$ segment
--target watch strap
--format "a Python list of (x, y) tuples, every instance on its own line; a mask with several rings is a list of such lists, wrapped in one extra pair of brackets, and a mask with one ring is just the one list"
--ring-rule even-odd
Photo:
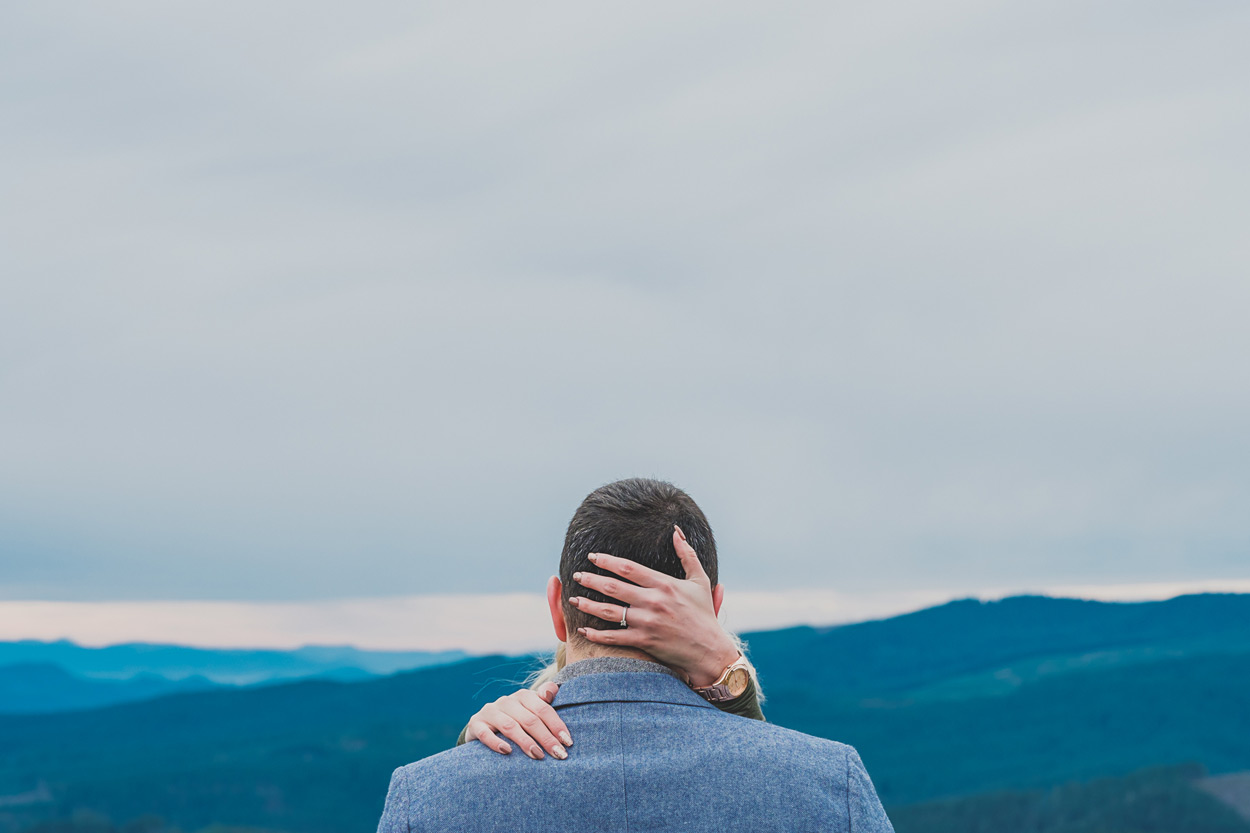
[(734, 699), (738, 696), (732, 693), (727, 684), (730, 676), (735, 670), (748, 668), (749, 664), (744, 655), (740, 653), (738, 658), (724, 669), (716, 681), (711, 685), (703, 687), (694, 687), (693, 690), (709, 702), (723, 702)]
[(728, 686), (724, 684), (714, 684), (714, 685), (695, 689), (696, 692), (710, 702), (722, 702), (735, 699)]

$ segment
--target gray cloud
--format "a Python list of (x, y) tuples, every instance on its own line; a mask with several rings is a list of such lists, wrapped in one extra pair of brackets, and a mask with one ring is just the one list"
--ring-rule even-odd
[(534, 589), (551, 570), (569, 513), (590, 488), (623, 475), (662, 475), (691, 490), (717, 526), (731, 588), (827, 587), (850, 591), (1249, 577), (1250, 417), (1247, 146), (1250, 11), (1241, 4), (1016, 4), (970, 2), (888, 5), (569, 4), (201, 4), (16, 5), (0, 11), (0, 595), (12, 598), (299, 598)]

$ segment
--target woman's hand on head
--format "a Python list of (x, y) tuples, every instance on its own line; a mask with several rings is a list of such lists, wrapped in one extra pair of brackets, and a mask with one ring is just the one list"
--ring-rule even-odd
[(577, 629), (589, 641), (604, 645), (640, 649), (686, 677), (692, 686), (710, 686), (739, 655), (737, 645), (720, 625), (713, 600), (713, 587), (694, 549), (689, 545), (679, 527), (674, 527), (673, 544), (686, 572), (686, 579), (680, 579), (648, 568), (633, 561), (602, 553), (590, 554), (595, 565), (629, 581), (588, 572), (575, 574), (576, 583), (629, 605), (596, 602), (573, 594), (568, 602), (581, 611), (609, 622), (619, 623), (626, 616), (627, 628), (603, 630), (585, 627)]
[(512, 747), (495, 733), (501, 733), (512, 741), (532, 759), (543, 759), (545, 750), (560, 760), (568, 757), (564, 746), (572, 745), (572, 739), (566, 726), (550, 704), (558, 690), (556, 683), (544, 683), (537, 691), (526, 688), (501, 697), (485, 706), (470, 719), (465, 735), (466, 742), (476, 740), (500, 754), (511, 754)]

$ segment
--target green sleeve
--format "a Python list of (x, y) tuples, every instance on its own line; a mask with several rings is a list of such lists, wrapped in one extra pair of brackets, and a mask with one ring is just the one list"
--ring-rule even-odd
[[(761, 721), (765, 720), (759, 701), (759, 692), (753, 677), (746, 690), (738, 697), (731, 700), (714, 703), (716, 707), (723, 711), (740, 716)], [(459, 735), (456, 746), (466, 743), (467, 724)]]

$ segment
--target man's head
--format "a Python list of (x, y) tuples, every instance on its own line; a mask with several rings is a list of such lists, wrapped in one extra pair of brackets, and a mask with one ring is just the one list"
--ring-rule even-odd
[(566, 630), (569, 644), (589, 645), (576, 631), (583, 626), (604, 630), (620, 627), (582, 612), (568, 604), (568, 597), (575, 595), (595, 601), (618, 602), (573, 581), (574, 572), (607, 573), (594, 565), (587, 556), (592, 553), (606, 553), (631, 560), (649, 568), (684, 579), (685, 573), (673, 544), (674, 525), (678, 525), (695, 551), (714, 588), (718, 582), (718, 566), (716, 546), (711, 528), (701, 509), (685, 492), (669, 483), (645, 478), (631, 478), (610, 483), (589, 494), (579, 506), (569, 524), (561, 557), (558, 586), (553, 582), (549, 595), (557, 631)]

